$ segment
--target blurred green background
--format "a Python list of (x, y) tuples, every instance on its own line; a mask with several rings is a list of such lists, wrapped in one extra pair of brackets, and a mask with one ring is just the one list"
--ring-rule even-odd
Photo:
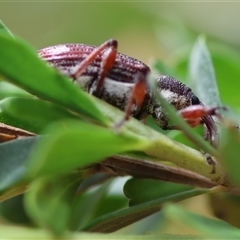
[[(166, 36), (170, 37), (170, 30), (166, 24), (166, 21), (179, 21), (179, 28), (175, 30), (181, 32), (180, 22), (196, 32), (202, 32), (213, 37), (218, 38), (231, 44), (239, 45), (240, 32), (237, 24), (240, 18), (240, 3), (218, 2), (219, 3), (203, 2), (177, 2), (155, 2), (157, 3), (132, 1), (126, 2), (115, 1), (106, 2), (102, 1), (56, 2), (34, 1), (24, 2), (0, 2), (0, 14), (2, 21), (15, 33), (28, 40), (35, 46), (39, 48), (53, 44), (68, 42), (82, 42), (97, 45), (109, 38), (115, 38), (119, 40), (120, 44), (119, 50), (130, 55), (135, 55), (145, 61), (151, 57), (159, 56), (157, 35), (161, 34), (160, 38)], [(167, 38), (172, 44), (180, 43), (181, 37)], [(163, 24), (164, 20), (166, 25), (159, 29), (159, 24)]]
[(223, 102), (239, 110), (240, 103), (239, 96), (239, 72), (240, 56), (239, 52), (240, 44), (240, 33), (238, 23), (240, 19), (240, 3), (220, 2), (144, 2), (133, 1), (125, 2), (116, 1), (106, 2), (102, 1), (56, 2), (4, 2), (0, 2), (0, 18), (13, 33), (25, 39), (38, 49), (57, 44), (73, 42), (98, 45), (110, 38), (116, 38), (119, 43), (119, 51), (140, 60), (150, 65), (153, 59), (159, 59), (172, 68), (172, 75), (184, 81), (187, 75), (187, 63), (192, 46), (198, 35), (203, 33), (207, 38), (207, 42), (211, 52)]

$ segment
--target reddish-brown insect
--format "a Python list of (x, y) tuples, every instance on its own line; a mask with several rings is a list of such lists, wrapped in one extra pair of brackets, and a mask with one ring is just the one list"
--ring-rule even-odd
[[(148, 115), (152, 115), (158, 126), (164, 129), (176, 129), (176, 126), (169, 126), (169, 120), (167, 114), (153, 94), (147, 83), (148, 75), (151, 72), (148, 66), (138, 60), (117, 52), (117, 40), (109, 40), (98, 47), (81, 44), (66, 44), (53, 46), (39, 50), (39, 56), (45, 60), (52, 66), (71, 78), (78, 85), (84, 90), (102, 99), (125, 112), (125, 117), (123, 122), (128, 119), (130, 115), (138, 119), (143, 119)], [(160, 75), (156, 77), (157, 90), (167, 101), (173, 105), (192, 127), (201, 124), (205, 125), (204, 139), (209, 139), (212, 146), (216, 147), (218, 143), (218, 135), (215, 122), (211, 116), (216, 114), (215, 108), (207, 109), (194, 94), (189, 87), (169, 76)]]

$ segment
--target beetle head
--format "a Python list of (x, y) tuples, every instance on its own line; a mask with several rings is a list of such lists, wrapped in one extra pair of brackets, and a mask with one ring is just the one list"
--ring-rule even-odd
[(169, 76), (164, 75), (160, 75), (156, 78), (157, 84), (157, 91), (160, 92), (163, 97), (168, 102), (176, 108), (176, 110), (180, 110), (187, 107), (187, 106), (200, 104), (200, 103), (199, 99), (195, 96), (191, 89), (181, 82), (176, 80), (173, 78)]
[[(169, 76), (161, 75), (156, 78), (157, 84), (157, 92), (159, 92), (167, 102), (174, 106), (177, 111), (178, 111), (192, 105), (200, 105), (205, 108), (196, 95), (192, 91), (189, 87), (182, 83)], [(202, 120), (200, 122), (205, 125), (204, 132), (204, 139), (209, 139), (212, 146), (216, 148), (218, 144), (218, 133), (216, 125), (211, 115), (215, 115), (215, 111), (209, 113), (206, 107), (206, 112), (201, 116), (198, 117)], [(169, 126), (169, 120), (167, 114), (161, 106), (158, 101), (154, 99), (152, 115), (154, 119), (158, 126), (165, 130), (170, 129), (177, 129), (177, 126)]]
[[(191, 89), (181, 82), (176, 80), (173, 78), (169, 76), (164, 75), (160, 75), (156, 77), (157, 88), (157, 92), (169, 103), (177, 110), (180, 110), (185, 108), (191, 105), (196, 105), (200, 104), (200, 103), (199, 99), (195, 96)], [(166, 113), (157, 99), (153, 98), (153, 108), (152, 115), (157, 125), (163, 129), (167, 129), (169, 120)]]

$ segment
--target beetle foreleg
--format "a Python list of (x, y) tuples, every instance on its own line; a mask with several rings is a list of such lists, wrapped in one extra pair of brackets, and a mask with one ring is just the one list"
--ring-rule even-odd
[(178, 111), (178, 112), (183, 118), (188, 120), (189, 119), (191, 123), (191, 120), (195, 120), (196, 119), (201, 118), (208, 115), (213, 116), (215, 116), (219, 118), (220, 119), (222, 119), (222, 116), (216, 111), (220, 109), (226, 110), (226, 107), (213, 107), (209, 108), (203, 105), (192, 105), (185, 108)]
[(204, 133), (202, 138), (206, 141), (209, 139), (210, 139), (210, 135), (207, 127), (204, 123)]
[(203, 138), (206, 139), (210, 138), (210, 143), (215, 149), (218, 145), (218, 135), (216, 126), (211, 116), (215, 116), (219, 119), (221, 120), (222, 116), (216, 111), (220, 109), (226, 110), (226, 107), (217, 107), (207, 108), (206, 106), (202, 105), (192, 105), (179, 111), (179, 113), (190, 125), (190, 126), (194, 127), (200, 124), (204, 124), (205, 125)]

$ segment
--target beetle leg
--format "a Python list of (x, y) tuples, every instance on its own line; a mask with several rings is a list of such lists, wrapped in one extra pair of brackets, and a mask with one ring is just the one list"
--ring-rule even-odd
[[(104, 82), (104, 80), (107, 74), (112, 67), (116, 58), (117, 52), (117, 46), (118, 44), (116, 40), (111, 39), (107, 41), (91, 52), (79, 65), (76, 70), (72, 75), (72, 79), (76, 79), (81, 76), (84, 71), (88, 65), (90, 65), (101, 52), (104, 51), (102, 58), (97, 86), (93, 94), (99, 97), (101, 94), (101, 88)], [(127, 120), (128, 120), (131, 114), (133, 104), (136, 103), (138, 108), (140, 108), (143, 102), (146, 90), (146, 86), (147, 76), (141, 73), (138, 73), (135, 78), (135, 85), (131, 96), (126, 109), (124, 119), (115, 126), (118, 128)]]
[(128, 120), (130, 115), (131, 115), (132, 106), (135, 102), (136, 103), (138, 108), (140, 108), (143, 102), (145, 96), (146, 90), (146, 76), (142, 74), (138, 74), (135, 80), (135, 85), (133, 89), (132, 94), (127, 106), (125, 119)]
[(210, 144), (215, 148), (219, 147), (218, 146), (219, 140), (218, 131), (215, 123), (212, 117), (208, 115), (207, 115), (203, 117), (202, 116), (202, 120), (204, 124), (205, 129), (204, 130), (204, 136), (202, 137), (208, 136), (208, 137), (210, 140)]
[[(210, 116), (217, 116), (221, 121), (222, 117), (217, 111), (217, 110), (221, 109), (225, 110), (227, 108), (223, 107), (215, 107), (209, 108), (201, 104), (199, 105), (192, 105), (178, 111), (178, 112), (191, 127), (195, 127), (201, 124), (204, 124), (204, 132), (203, 139), (206, 140), (210, 139), (210, 144), (215, 148), (217, 148), (218, 144), (218, 134), (216, 125), (212, 117)], [(168, 126), (167, 129), (177, 129), (177, 127), (175, 126)]]
[(185, 119), (186, 122), (193, 128), (202, 124), (203, 124), (203, 122), (201, 118), (198, 118), (194, 119)]
[(111, 39), (105, 42), (101, 45), (92, 51), (78, 66), (75, 72), (72, 75), (72, 79), (76, 79), (81, 76), (84, 71), (88, 65), (90, 65), (102, 51), (104, 51), (100, 68), (99, 79), (98, 77), (97, 87), (95, 91), (97, 93), (93, 95), (98, 95), (98, 93), (103, 85), (104, 79), (109, 71), (113, 65), (116, 58), (117, 52), (117, 46), (118, 44), (116, 40)]
[(142, 106), (146, 92), (147, 82), (147, 76), (143, 74), (139, 73), (135, 78), (135, 85), (132, 92), (131, 96), (127, 105), (124, 118), (119, 122), (115, 125), (116, 130), (117, 129), (119, 129), (126, 120), (128, 120), (131, 115), (132, 109), (132, 107), (134, 103), (136, 104), (138, 109)]
[(178, 112), (184, 119), (188, 119), (193, 120), (203, 117), (207, 115), (217, 115), (219, 114), (215, 111), (219, 109), (218, 107), (212, 108), (208, 108), (203, 105), (192, 105), (185, 108), (178, 111)]
[[(210, 139), (210, 144), (215, 148), (217, 148), (218, 144), (218, 134), (217, 129), (215, 123), (213, 119), (210, 115), (217, 115), (216, 110), (218, 108), (213, 108), (209, 109), (205, 107), (202, 105), (193, 105), (195, 106), (190, 106), (186, 108), (179, 111), (179, 112), (183, 118), (186, 117), (186, 121), (191, 127), (195, 127), (201, 124), (204, 124), (204, 132), (203, 139), (206, 140)], [(207, 163), (211, 166), (212, 166), (212, 170), (211, 172), (213, 175), (216, 171), (216, 163), (211, 156), (207, 153), (203, 152), (204, 155)], [(172, 129), (179, 129), (179, 127), (175, 126), (167, 126), (167, 129), (171, 130)]]
[(204, 131), (203, 138), (206, 142), (209, 138), (210, 140), (210, 137), (208, 129), (204, 123)]
[[(188, 107), (179, 111), (180, 115), (190, 124), (190, 126), (194, 127), (200, 124), (204, 124), (205, 125), (204, 134), (204, 139), (210, 139), (210, 143), (213, 147), (217, 148), (218, 144), (218, 135), (216, 125), (214, 121), (211, 116), (215, 116), (219, 119), (222, 120), (222, 116), (216, 111), (220, 109), (226, 110), (226, 107), (216, 107), (208, 108), (203, 105), (192, 105)], [(199, 122), (199, 124), (196, 123)]]
[(211, 172), (213, 175), (216, 171), (216, 163), (208, 153), (204, 153), (207, 163), (211, 166), (212, 166), (212, 170)]
[[(218, 146), (219, 139), (218, 138), (218, 133), (216, 125), (212, 117), (210, 116), (217, 116), (217, 118), (221, 120), (222, 116), (216, 111), (219, 109), (227, 110), (225, 109), (227, 108), (223, 107), (208, 108), (202, 105), (193, 105), (186, 108), (179, 111), (179, 112), (184, 119), (185, 117), (187, 121), (190, 125), (190, 126), (194, 127), (200, 124), (204, 124), (204, 132), (203, 139), (205, 140), (210, 139), (210, 144), (215, 148), (219, 147)], [(212, 166), (212, 173), (214, 174), (216, 170), (216, 163), (209, 154), (205, 153), (204, 152), (207, 163)]]
[(108, 50), (107, 48), (102, 57), (102, 60), (100, 68), (99, 77), (97, 85), (96, 92), (100, 90), (103, 84), (104, 80), (104, 79), (109, 71), (113, 65), (116, 58), (117, 52), (117, 41), (112, 41), (114, 40), (110, 41), (109, 40)]
[(213, 107), (209, 108), (203, 105), (192, 105), (185, 108), (178, 111), (178, 112), (183, 118), (187, 120), (189, 119), (191, 123), (192, 118), (193, 120), (196, 119), (201, 118), (208, 115), (212, 116), (216, 116), (217, 118), (221, 120), (222, 118), (222, 117), (217, 111), (217, 110), (222, 109), (222, 110), (226, 110), (226, 107), (221, 107), (223, 106), (217, 107)]

